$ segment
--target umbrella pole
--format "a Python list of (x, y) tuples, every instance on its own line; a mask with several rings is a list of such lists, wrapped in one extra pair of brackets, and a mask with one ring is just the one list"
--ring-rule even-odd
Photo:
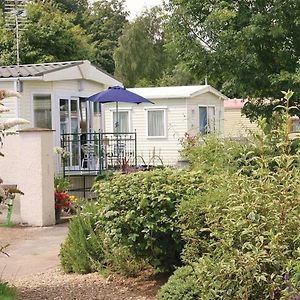
[(120, 170), (121, 165), (119, 153), (119, 135), (118, 137), (119, 131), (119, 119), (118, 104), (118, 100), (116, 103), (116, 130), (115, 128), (116, 132), (116, 140), (117, 146), (116, 144), (117, 156), (117, 162), (118, 166), (117, 166)]

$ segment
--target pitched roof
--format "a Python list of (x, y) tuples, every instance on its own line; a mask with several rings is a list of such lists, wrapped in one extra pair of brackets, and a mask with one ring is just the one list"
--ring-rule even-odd
[(241, 99), (232, 99), (224, 101), (224, 108), (227, 109), (239, 109), (243, 108), (243, 107), (245, 103), (245, 101)]
[(135, 93), (148, 99), (159, 99), (180, 98), (189, 98), (203, 93), (210, 92), (214, 94), (223, 99), (227, 99), (227, 97), (217, 90), (209, 85), (198, 85), (194, 86), (179, 86), (161, 87), (139, 88), (131, 88), (127, 90)]
[(84, 63), (84, 61), (69, 61), (67, 62), (58, 62), (50, 63), (32, 64), (20, 65), (19, 67), (15, 65), (7, 66), (0, 66), (0, 78), (7, 78), (26, 77), (41, 76), (47, 73), (64, 69), (73, 66), (79, 65)]

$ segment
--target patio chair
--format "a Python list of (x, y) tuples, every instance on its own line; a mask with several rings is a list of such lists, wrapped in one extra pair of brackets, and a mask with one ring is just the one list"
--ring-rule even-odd
[(89, 143), (90, 144), (85, 144), (81, 146), (81, 149), (83, 154), (81, 162), (81, 168), (86, 168), (90, 170), (98, 170), (99, 166), (99, 160), (98, 149), (98, 145), (93, 144)]
[(125, 157), (126, 155), (126, 144), (121, 142), (118, 142), (118, 144), (115, 144), (113, 147), (114, 156), (117, 157)]

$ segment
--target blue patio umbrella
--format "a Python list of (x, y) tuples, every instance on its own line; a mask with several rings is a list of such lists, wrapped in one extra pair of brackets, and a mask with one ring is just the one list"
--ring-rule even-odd
[(145, 98), (139, 95), (129, 91), (125, 88), (120, 86), (112, 86), (114, 87), (110, 87), (106, 90), (95, 94), (86, 99), (89, 101), (103, 103), (104, 103), (116, 102), (116, 132), (118, 132), (119, 121), (118, 110), (118, 102), (134, 103), (138, 104), (143, 103), (149, 103), (153, 104), (152, 102)]

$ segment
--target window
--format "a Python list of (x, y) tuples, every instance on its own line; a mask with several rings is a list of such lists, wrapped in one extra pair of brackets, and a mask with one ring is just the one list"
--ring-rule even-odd
[(150, 108), (147, 112), (147, 117), (148, 133), (147, 131), (148, 137), (166, 137), (166, 109), (159, 109), (155, 110)]
[(215, 107), (211, 106), (199, 106), (199, 132), (203, 134), (212, 133), (216, 132), (215, 131)]
[(69, 123), (69, 103), (68, 99), (60, 99), (60, 129), (61, 133), (69, 133), (68, 125)]
[(113, 115), (113, 131), (116, 132), (121, 133), (125, 133), (129, 132), (129, 112), (127, 111), (118, 111), (118, 117), (117, 114), (114, 110)]
[(49, 94), (43, 94), (39, 95), (33, 95), (33, 101), (34, 121), (34, 127), (45, 128), (52, 129), (51, 112), (51, 95)]

